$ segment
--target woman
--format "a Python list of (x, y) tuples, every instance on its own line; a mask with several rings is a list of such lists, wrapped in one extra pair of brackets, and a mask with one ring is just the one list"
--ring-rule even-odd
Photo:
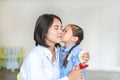
[(54, 46), (57, 46), (57, 43), (61, 42), (62, 34), (62, 29), (61, 31), (62, 26), (62, 22), (60, 18), (58, 16), (51, 14), (44, 14), (40, 16), (37, 21), (36, 24), (34, 32), (34, 38), (36, 46), (34, 47), (25, 59), (21, 68), (20, 75), (20, 80), (77, 80), (78, 78), (82, 80), (83, 74), (82, 70), (78, 69), (78, 67), (73, 67), (73, 70), (66, 76), (60, 79), (59, 61), (59, 49), (56, 47)]

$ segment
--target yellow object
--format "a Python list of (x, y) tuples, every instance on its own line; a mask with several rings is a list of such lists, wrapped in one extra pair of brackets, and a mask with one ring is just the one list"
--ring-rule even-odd
[[(13, 52), (14, 54), (17, 50), (18, 52), (18, 53), (16, 57), (17, 57), (18, 65), (19, 63), (19, 68), (20, 68), (23, 62), (23, 60), (25, 52), (25, 47), (15, 48), (14, 48), (10, 47), (12, 48), (8, 47), (10, 48), (6, 47), (0, 46), (0, 71), (2, 67), (3, 69), (3, 67), (7, 68), (7, 65), (9, 58), (8, 53), (5, 51), (8, 51), (9, 48), (10, 53), (9, 51), (10, 56), (13, 55), (14, 57)], [(10, 67), (11, 71), (14, 72), (16, 68), (15, 69)], [(8, 63), (8, 67), (9, 66), (12, 64), (9, 65)], [(10, 58), (10, 60), (11, 60), (11, 59)]]
[(4, 53), (4, 47), (0, 46), (0, 69), (3, 67), (5, 67), (5, 62), (7, 59), (7, 57)]
[(17, 73), (17, 80), (20, 80), (20, 73), (21, 72)]
[(25, 52), (25, 48), (23, 46), (22, 48), (21, 46), (20, 51), (18, 55), (18, 57), (20, 68), (21, 66), (22, 65)]

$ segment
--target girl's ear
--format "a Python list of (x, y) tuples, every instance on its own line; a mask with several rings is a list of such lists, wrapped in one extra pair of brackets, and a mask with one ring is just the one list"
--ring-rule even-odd
[(77, 42), (78, 41), (78, 37), (77, 36), (73, 36), (72, 39), (73, 42)]

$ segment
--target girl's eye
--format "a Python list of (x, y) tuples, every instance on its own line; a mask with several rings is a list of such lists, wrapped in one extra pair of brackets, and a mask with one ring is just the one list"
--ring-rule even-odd
[(67, 30), (62, 31), (65, 32), (67, 32)]

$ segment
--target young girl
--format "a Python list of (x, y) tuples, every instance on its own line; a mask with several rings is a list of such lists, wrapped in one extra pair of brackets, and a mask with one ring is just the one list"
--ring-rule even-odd
[[(71, 68), (75, 65), (79, 65), (80, 63), (80, 61), (81, 59), (79, 59), (80, 51), (81, 52), (82, 50), (79, 46), (79, 45), (83, 39), (83, 31), (79, 26), (72, 24), (70, 24), (66, 26), (63, 31), (62, 41), (65, 45), (65, 46), (61, 48), (60, 53), (60, 59), (61, 67), (60, 65), (61, 71), (61, 75), (59, 76), (63, 77), (67, 75), (68, 75), (68, 73), (73, 69)], [(82, 57), (80, 57), (80, 58), (84, 58), (83, 59), (83, 64), (84, 63), (85, 63), (89, 60), (89, 56), (88, 52), (83, 52)], [(83, 80), (85, 80), (85, 76), (86, 76), (85, 74), (86, 72), (84, 68), (83, 73), (84, 71)]]

